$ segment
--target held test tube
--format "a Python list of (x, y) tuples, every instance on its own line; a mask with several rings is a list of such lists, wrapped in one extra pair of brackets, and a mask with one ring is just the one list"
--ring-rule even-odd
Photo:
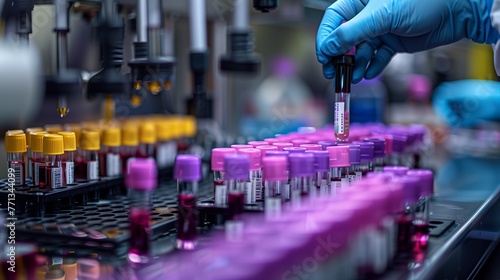
[(355, 62), (355, 56), (356, 48), (352, 47), (350, 50), (342, 55), (334, 57), (333, 62), (335, 66), (335, 85), (334, 83), (335, 91), (334, 118), (334, 130), (337, 141), (342, 142), (347, 141), (349, 135), (350, 109), (350, 97), (353, 69)]
[(57, 134), (62, 135), (64, 144), (64, 154), (62, 158), (63, 180), (63, 185), (65, 186), (69, 184), (74, 184), (74, 168), (75, 154), (77, 149), (76, 144), (76, 136), (74, 132), (62, 131)]
[(130, 248), (128, 254), (129, 261), (134, 264), (139, 263), (146, 263), (149, 261), (151, 228), (150, 230), (150, 215), (152, 204), (152, 191), (157, 187), (157, 170), (155, 161), (152, 159), (143, 159), (135, 158), (129, 161), (129, 171), (125, 179), (126, 186), (129, 190), (129, 196), (131, 203), (129, 214), (130, 224)]
[(198, 221), (198, 213), (196, 205), (198, 188), (198, 181), (201, 180), (201, 160), (198, 156), (192, 155), (177, 155), (174, 170), (174, 176), (177, 181), (178, 195), (178, 208), (179, 212), (178, 217), (177, 238), (176, 243), (177, 248), (183, 250), (191, 250), (195, 249), (197, 231), (196, 233), (196, 228)]
[(27, 150), (26, 141), (26, 135), (23, 133), (16, 134), (5, 134), (5, 149), (7, 154), (8, 168), (10, 178), (12, 173), (14, 174), (14, 186), (21, 186), (25, 184), (25, 160), (24, 158)]

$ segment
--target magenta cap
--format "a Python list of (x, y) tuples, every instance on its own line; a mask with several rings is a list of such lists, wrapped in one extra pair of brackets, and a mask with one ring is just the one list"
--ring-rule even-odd
[(248, 155), (242, 154), (229, 154), (225, 155), (224, 162), (225, 165), (224, 170), (225, 170), (224, 179), (243, 180), (248, 180), (249, 176), (249, 166), (250, 164)]
[(414, 176), (419, 178), (420, 182), (419, 186), (420, 192), (420, 196), (429, 196), (433, 194), (434, 192), (434, 178), (433, 173), (431, 170), (421, 169), (415, 169), (413, 170), (409, 170), (407, 173), (408, 176)]
[(239, 152), (239, 154), (244, 154), (248, 156), (249, 158), (249, 170), (254, 171), (259, 170), (261, 167), (261, 150), (253, 148), (248, 148), (246, 149), (241, 149)]
[(385, 182), (387, 183), (388, 182), (393, 178), (393, 174), (389, 172), (368, 172), (366, 175), (367, 178), (373, 178), (380, 179)]
[(266, 152), (265, 150), (265, 154), (266, 158), (268, 156), (284, 156), (288, 157), (289, 153), (290, 152), (285, 151), (273, 150), (267, 150)]
[(314, 168), (315, 172), (325, 172), (329, 171), (329, 155), (328, 151), (319, 150), (321, 151), (319, 151), (315, 150), (311, 150), (313, 151), (308, 151), (305, 153), (309, 153), (313, 154), (314, 158)]
[(288, 162), (287, 157), (283, 156), (276, 156), (274, 157), (266, 157), (262, 158), (263, 180), (266, 181), (287, 181), (287, 168)]
[(231, 148), (235, 149), (238, 154), (239, 150), (249, 148), (253, 148), (253, 146), (251, 145), (238, 144), (235, 144), (231, 145)]
[(305, 148), (306, 148), (307, 151), (316, 150), (322, 150), (322, 146), (318, 144), (302, 144), (298, 147)]
[(224, 157), (229, 154), (235, 154), (236, 150), (233, 148), (214, 148), (213, 150), (212, 148), (211, 163), (211, 167), (212, 171), (224, 171)]
[(155, 189), (157, 186), (157, 168), (156, 163), (154, 159), (132, 158), (128, 160), (128, 172), (125, 179), (125, 184), (129, 189), (138, 190), (149, 191)]
[(419, 187), (420, 180), (416, 177), (412, 176), (404, 176), (400, 177), (395, 177), (392, 182), (399, 184), (401, 184), (403, 188), (403, 193), (404, 201), (407, 203), (413, 204), (417, 202), (418, 202), (419, 198), (420, 198)]
[(330, 168), (339, 167), (349, 167), (350, 165), (350, 154), (349, 147), (347, 146), (331, 146), (326, 148), (329, 154), (330, 158)]
[(293, 147), (293, 144), (292, 143), (284, 142), (274, 142), (276, 143), (272, 143), (272, 145), (278, 147), (278, 150), (282, 151), (284, 148), (289, 147)]
[(311, 144), (312, 142), (311, 140), (303, 139), (295, 139), (291, 141), (295, 147), (300, 147), (300, 145), (305, 144)]
[(289, 162), (290, 170), (289, 168), (290, 177), (309, 177), (313, 176), (314, 170), (314, 155), (306, 152), (307, 153), (298, 153), (290, 154), (288, 158)]
[(268, 144), (270, 143), (263, 141), (251, 141), (247, 143), (249, 144), (247, 145), (250, 145), (254, 147), (254, 148), (258, 146), (270, 145)]
[(267, 138), (263, 140), (269, 144), (269, 145), (273, 145), (274, 143), (283, 142), (283, 140), (278, 138)]
[(384, 166), (383, 169), (384, 172), (392, 173), (395, 176), (402, 176), (406, 175), (409, 170), (409, 168), (405, 166)]
[(369, 142), (370, 142), (374, 144), (374, 148), (373, 155), (374, 158), (381, 158), (385, 156), (385, 139), (381, 138), (366, 138), (362, 141)]
[(185, 154), (183, 155), (179, 155), (176, 157), (174, 169), (174, 179), (182, 181), (197, 181), (201, 180), (201, 158), (195, 155), (189, 155)]
[(285, 151), (286, 151), (290, 153), (299, 153), (306, 152), (306, 149), (305, 148), (297, 147), (287, 147), (282, 150)]
[(335, 141), (319, 141), (318, 144), (321, 145), (323, 150), (326, 150), (327, 147), (332, 146), (336, 146), (337, 144), (337, 142)]
[(278, 151), (278, 147), (270, 145), (267, 145), (263, 146), (258, 146), (255, 148), (261, 150), (261, 159), (265, 157), (267, 151)]

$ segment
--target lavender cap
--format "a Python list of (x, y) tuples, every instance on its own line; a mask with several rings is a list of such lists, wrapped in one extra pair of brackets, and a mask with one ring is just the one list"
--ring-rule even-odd
[(419, 186), (420, 188), (420, 195), (423, 196), (429, 196), (433, 194), (434, 190), (434, 178), (433, 173), (431, 170), (419, 169), (415, 169), (413, 170), (409, 170), (407, 173), (408, 176), (414, 176), (418, 178), (419, 178), (420, 182)]
[(325, 172), (329, 171), (329, 152), (327, 151), (323, 151), (311, 150), (313, 151), (308, 151), (305, 153), (309, 153), (313, 154), (314, 158), (314, 170), (317, 172)]
[(174, 177), (176, 180), (187, 181), (197, 181), (201, 180), (201, 160), (198, 156), (194, 155), (177, 155), (174, 168)]
[(157, 167), (154, 159), (133, 158), (128, 161), (128, 171), (126, 175), (125, 182), (127, 188), (135, 190), (149, 191), (155, 189), (157, 185)]
[(308, 177), (313, 175), (314, 171), (313, 169), (314, 165), (314, 158), (313, 154), (309, 153), (295, 153), (289, 155), (288, 160), (289, 158), (289, 166), (290, 178), (295, 177)]
[(393, 138), (392, 149), (393, 152), (397, 153), (401, 153), (405, 150), (407, 143), (407, 136), (399, 134), (392, 134)]
[(306, 152), (306, 149), (305, 148), (297, 147), (287, 147), (282, 150), (285, 151), (289, 152), (289, 154), (296, 153), (301, 153)]
[(265, 152), (265, 156), (283, 156), (287, 157), (289, 154), (289, 152), (287, 151), (268, 150), (266, 151)]
[(332, 146), (336, 146), (337, 144), (337, 142), (333, 141), (319, 141), (318, 144), (321, 145), (323, 150), (326, 150), (327, 147)]
[(409, 170), (409, 168), (405, 166), (385, 166), (384, 168), (383, 166), (383, 171), (386, 172), (391, 173), (396, 176), (402, 176), (406, 175)]
[(374, 150), (373, 157), (376, 158), (381, 158), (385, 156), (385, 139), (381, 138), (366, 138), (362, 141), (368, 142), (372, 142), (374, 145)]
[(427, 134), (427, 129), (425, 125), (424, 125), (414, 124), (416, 125), (412, 125), (409, 127), (409, 131), (414, 134), (415, 134), (416, 140), (418, 142), (423, 142), (426, 132)]
[(364, 142), (358, 141), (352, 143), (355, 144), (359, 145), (361, 150), (360, 153), (360, 162), (369, 162), (373, 161), (374, 155), (374, 143), (372, 142)]
[(350, 163), (351, 165), (360, 163), (360, 156), (361, 150), (360, 145), (354, 144), (344, 144), (349, 147), (349, 155)]
[(225, 156), (224, 160), (225, 170), (224, 178), (226, 179), (243, 180), (247, 180), (249, 177), (249, 166), (250, 164), (248, 155), (240, 154), (230, 154)]
[(420, 197), (419, 188), (419, 184), (420, 180), (416, 177), (412, 176), (404, 176), (402, 177), (397, 177), (392, 180), (394, 181), (392, 182), (401, 184), (403, 187), (404, 202), (412, 204), (418, 202), (418, 201)]

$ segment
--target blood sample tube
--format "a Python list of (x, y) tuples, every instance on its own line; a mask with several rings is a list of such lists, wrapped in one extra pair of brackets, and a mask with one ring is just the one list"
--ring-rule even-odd
[(11, 182), (13, 177), (13, 182), (15, 187), (25, 185), (25, 158), (27, 150), (26, 139), (26, 135), (23, 133), (11, 134), (7, 133), (5, 136), (5, 150), (7, 154), (8, 168), (9, 178), (9, 182)]
[(43, 141), (43, 152), (45, 159), (45, 178), (44, 182), (40, 182), (40, 187), (48, 189), (55, 189), (63, 187), (62, 157), (64, 153), (64, 147), (63, 136), (56, 134), (49, 134), (44, 136)]
[(130, 228), (130, 248), (128, 252), (128, 259), (132, 264), (147, 263), (150, 259), (150, 237), (151, 233), (150, 224), (150, 214), (152, 206), (152, 192), (157, 186), (157, 169), (155, 161), (151, 159), (134, 158), (129, 161), (128, 166), (128, 172), (125, 179), (125, 184), (129, 191), (128, 195), (131, 201), (131, 205), (129, 210)]
[(366, 138), (362, 141), (368, 142), (372, 142), (374, 144), (373, 159), (373, 171), (378, 172), (383, 170), (385, 153), (385, 139), (381, 138)]
[(288, 159), (284, 156), (277, 156), (273, 157), (265, 157), (261, 159), (262, 163), (263, 174), (263, 178), (265, 189), (265, 215), (267, 219), (275, 219), (281, 217), (282, 203), (282, 199), (278, 195), (278, 190), (284, 186), (287, 182), (287, 165)]
[(139, 133), (137, 124), (133, 122), (127, 122), (122, 126), (121, 133), (121, 153), (120, 153), (122, 165), (122, 173), (125, 174), (127, 173), (127, 163), (129, 159), (135, 157), (137, 153), (139, 141)]
[(313, 182), (316, 187), (319, 191), (321, 197), (325, 197), (329, 196), (329, 192), (330, 184), (329, 185), (330, 178), (329, 159), (329, 155), (328, 151), (317, 151), (309, 151), (306, 153), (312, 153), (314, 157), (314, 170), (315, 174)]
[(77, 160), (79, 158), (81, 150), (80, 145), (80, 141), (81, 131), (82, 129), (80, 124), (65, 124), (64, 127), (64, 131), (74, 132), (75, 134), (76, 144), (77, 150), (75, 154), (75, 160)]
[(346, 188), (349, 184), (348, 173), (350, 165), (350, 161), (349, 146), (331, 146), (326, 148), (329, 154), (329, 161), (331, 181), (331, 186), (330, 190), (332, 195), (336, 195), (342, 188)]
[(83, 130), (81, 136), (81, 141), (80, 145), (82, 150), (81, 155), (81, 159), (75, 162), (75, 178), (84, 180), (88, 181), (93, 180), (99, 180), (99, 165), (98, 152), (100, 149), (100, 136), (98, 131), (93, 131)]
[(229, 215), (229, 219), (238, 219), (240, 214), (243, 212), (244, 202), (245, 198), (244, 197), (245, 185), (249, 178), (249, 156), (242, 154), (229, 154), (224, 156), (225, 183), (228, 189), (228, 199)]
[(420, 198), (416, 208), (415, 215), (413, 222), (414, 233), (413, 240), (413, 244), (414, 252), (419, 252), (424, 251), (428, 244), (429, 234), (429, 205), (430, 197), (432, 196), (434, 187), (433, 185), (434, 179), (432, 170), (418, 169), (413, 170), (409, 170), (407, 174), (411, 177), (415, 177), (419, 179), (419, 194)]
[(122, 163), (121, 165), (120, 150), (121, 138), (120, 129), (116, 127), (105, 128), (102, 132), (102, 144), (101, 148), (99, 152), (99, 177), (112, 177), (121, 175)]
[(150, 122), (143, 122), (139, 127), (139, 147), (137, 151), (137, 157), (142, 158), (155, 158), (156, 131), (154, 123)]
[[(281, 196), (282, 200), (289, 200), (291, 197), (290, 181), (289, 172), (289, 163), (288, 161), (287, 170), (287, 175), (286, 184), (285, 184), (277, 189), (277, 196)], [(265, 151), (265, 155), (266, 157), (275, 156), (284, 156), (288, 158), (289, 152), (285, 151), (273, 150), (267, 150)]]
[(214, 173), (214, 197), (215, 205), (227, 205), (227, 185), (225, 184), (224, 171), (224, 157), (229, 154), (235, 154), (236, 150), (232, 148), (216, 148), (212, 149), (211, 162), (211, 168)]
[(63, 137), (64, 149), (64, 154), (62, 157), (63, 184), (63, 186), (74, 183), (74, 170), (75, 154), (77, 149), (76, 146), (76, 137), (74, 132), (62, 131), (62, 132), (57, 133)]
[(33, 179), (33, 175), (32, 164), (30, 164), (31, 152), (31, 137), (32, 133), (40, 132), (44, 131), (43, 128), (39, 127), (33, 127), (31, 128), (27, 128), (26, 131), (27, 152), (27, 159), (28, 157), (27, 164), (27, 175), (26, 177), (32, 180)]
[(177, 238), (176, 245), (178, 249), (187, 250), (191, 250), (195, 249), (196, 243), (196, 228), (198, 220), (198, 212), (196, 207), (198, 187), (198, 182), (201, 178), (201, 160), (198, 156), (192, 155), (180, 155), (176, 157), (174, 169), (174, 176), (177, 181), (178, 195), (178, 206), (179, 212), (178, 217)]
[(288, 156), (289, 164), (289, 171), (291, 194), (291, 200), (292, 204), (296, 206), (300, 205), (301, 196), (309, 195), (314, 197), (317, 191), (315, 186), (313, 189), (314, 163), (314, 155), (310, 153), (295, 153)]
[(335, 94), (334, 117), (334, 130), (337, 141), (342, 142), (346, 142), (349, 136), (350, 108), (350, 98), (353, 68), (355, 63), (355, 58), (356, 48), (352, 47), (350, 50), (342, 55), (334, 57), (333, 62), (335, 66), (335, 80), (334, 84)]
[(32, 154), (30, 160), (30, 164), (32, 164), (33, 176), (33, 183), (35, 186), (39, 186), (41, 182), (45, 182), (45, 168), (44, 170), (45, 160), (43, 154), (43, 140), (44, 136), (48, 134), (47, 132), (37, 132), (33, 134), (32, 133), (30, 143), (31, 141), (31, 150)]
[(349, 183), (353, 183), (359, 180), (361, 180), (361, 172), (359, 171), (360, 157), (360, 146), (355, 144), (344, 144), (342, 145), (347, 145), (349, 148), (349, 153), (350, 166), (348, 171), (348, 175)]
[(404, 176), (400, 177), (394, 177), (392, 181), (394, 183), (402, 185), (403, 189), (404, 201), (405, 206), (400, 211), (397, 218), (398, 228), (397, 238), (398, 242), (397, 247), (398, 253), (402, 254), (410, 252), (413, 248), (412, 249), (413, 240), (412, 240), (414, 231), (413, 225), (412, 225), (414, 217), (415, 207), (419, 199), (419, 190), (418, 185), (420, 181), (419, 179), (413, 176)]
[(259, 149), (250, 148), (246, 149), (241, 149), (238, 153), (246, 155), (249, 157), (249, 182), (247, 182), (245, 192), (245, 204), (255, 204), (257, 200), (262, 200), (263, 195), (262, 194), (262, 182), (261, 157), (261, 152)]

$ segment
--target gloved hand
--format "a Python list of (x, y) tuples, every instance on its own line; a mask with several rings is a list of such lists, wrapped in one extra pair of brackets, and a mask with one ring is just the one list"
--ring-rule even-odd
[[(334, 67), (331, 61), (332, 57), (342, 54), (357, 44), (356, 64), (353, 75), (353, 82), (359, 82), (363, 77), (370, 79), (380, 74), (385, 67), (397, 52), (417, 52), (452, 43), (464, 38), (468, 38), (479, 43), (495, 43), (500, 36), (497, 30), (491, 26), (490, 13), (493, 0), (338, 0), (327, 8), (317, 34), (316, 45), (316, 53), (319, 62), (323, 64), (323, 71), (325, 78), (334, 78)], [(348, 21), (341, 25), (342, 20)]]
[(442, 84), (436, 88), (433, 99), (433, 107), (437, 114), (446, 121), (449, 125), (457, 127), (471, 127), (476, 125), (483, 121), (496, 121), (500, 120), (500, 82), (481, 80), (460, 80), (462, 81), (447, 82)]

